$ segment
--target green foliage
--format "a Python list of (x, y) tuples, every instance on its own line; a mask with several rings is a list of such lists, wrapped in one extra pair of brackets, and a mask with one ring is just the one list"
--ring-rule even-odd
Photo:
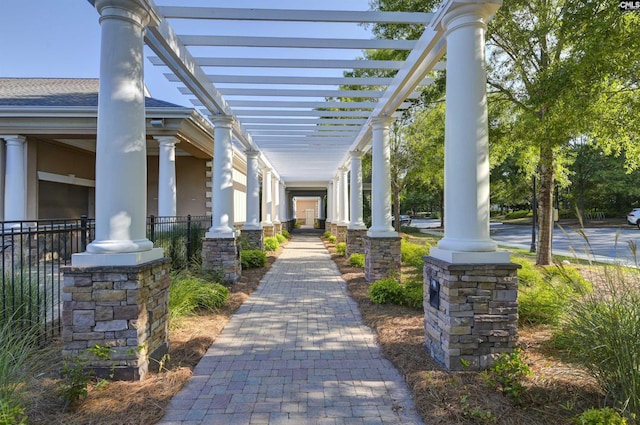
[(511, 260), (523, 266), (518, 272), (519, 286), (518, 302), (519, 306), (519, 322), (530, 324), (556, 324), (563, 313), (573, 301), (583, 294), (591, 290), (591, 286), (579, 273), (575, 268), (560, 265), (544, 268), (538, 268), (525, 259), (515, 257)]
[(111, 347), (97, 344), (93, 346), (88, 348), (87, 349), (87, 350), (99, 359), (103, 360), (107, 360), (110, 359), (112, 351)]
[(345, 242), (341, 242), (336, 244), (336, 250), (337, 254), (344, 256), (346, 255), (346, 244)]
[(281, 244), (285, 242), (286, 241), (286, 237), (283, 235), (279, 233), (278, 232), (275, 236), (279, 244)]
[(401, 261), (405, 264), (414, 268), (417, 272), (421, 274), (424, 264), (423, 257), (429, 255), (430, 246), (427, 242), (423, 245), (419, 245), (402, 239), (401, 242)]
[(404, 301), (404, 287), (396, 280), (391, 278), (387, 278), (376, 281), (369, 287), (369, 296), (372, 302), (378, 304), (395, 304), (402, 305)]
[(627, 420), (621, 416), (618, 412), (611, 408), (593, 409), (587, 410), (573, 418), (572, 423), (579, 425), (627, 425)]
[(411, 279), (405, 283), (405, 299), (404, 304), (410, 307), (419, 309), (423, 309), (423, 300), (424, 296), (423, 283), (422, 279)]
[(330, 235), (328, 238), (328, 239), (331, 244), (335, 244), (337, 240), (336, 236)]
[(520, 349), (516, 348), (510, 353), (503, 353), (498, 356), (488, 372), (488, 384), (500, 389), (509, 399), (516, 403), (521, 402), (521, 395), (525, 388), (522, 384), (522, 380), (526, 377), (532, 375), (531, 369), (526, 362), (526, 357)]
[(227, 301), (229, 297), (229, 292), (227, 288), (220, 284), (207, 281), (184, 272), (172, 275), (169, 299), (169, 306), (170, 320), (175, 321), (181, 317), (194, 314), (198, 311), (215, 311), (223, 306)]
[(282, 234), (286, 239), (290, 239), (291, 237), (290, 233), (286, 230), (282, 230)]
[(416, 227), (406, 226), (402, 226), (401, 224), (400, 231), (400, 232), (409, 234), (420, 233), (420, 229)]
[(242, 269), (259, 268), (265, 266), (267, 262), (267, 258), (265, 253), (260, 250), (242, 250), (241, 253), (241, 263)]
[(0, 280), (2, 280), (2, 292), (0, 300), (0, 319), (12, 317), (11, 321), (16, 325), (29, 327), (40, 323), (40, 314), (50, 308), (52, 302), (51, 297), (45, 297), (43, 288), (39, 283), (35, 274), (27, 267), (11, 269), (8, 263), (4, 272), (4, 277), (0, 275)]
[[(177, 223), (171, 230), (162, 232), (158, 230), (155, 234), (154, 246), (163, 248), (165, 256), (171, 258), (171, 266), (172, 270), (178, 271), (196, 267), (201, 263), (202, 240), (205, 230), (199, 222), (192, 222), (190, 235), (185, 227), (178, 227)], [(192, 243), (190, 248), (191, 257), (189, 258), (188, 240)]]
[(20, 405), (14, 403), (14, 400), (6, 400), (0, 399), (0, 425), (27, 425), (26, 419), (27, 421), (26, 409)]
[(64, 361), (60, 372), (61, 378), (58, 384), (57, 392), (65, 401), (63, 411), (66, 411), (70, 404), (88, 395), (88, 385), (94, 377), (94, 372), (88, 366), (88, 358), (80, 356), (75, 356)]
[(328, 239), (331, 235), (330, 231), (325, 231), (323, 234), (323, 238), (324, 238)]
[(349, 258), (349, 262), (350, 266), (355, 267), (364, 268), (365, 264), (365, 258), (364, 254), (357, 253), (353, 253)]
[(599, 290), (587, 293), (570, 305), (556, 331), (555, 341), (566, 349), (570, 359), (580, 365), (594, 377), (608, 397), (616, 402), (624, 414), (640, 416), (640, 343), (640, 300), (640, 276), (635, 272), (631, 272), (620, 266), (605, 266), (604, 271), (604, 282), (599, 283)]
[(506, 220), (519, 219), (527, 217), (532, 217), (533, 214), (532, 211), (526, 210), (518, 210), (520, 211), (515, 211), (505, 214), (505, 218)]
[(460, 399), (460, 403), (462, 412), (464, 417), (471, 419), (474, 423), (485, 424), (493, 424), (497, 422), (497, 417), (489, 410), (485, 410), (477, 408), (471, 406), (468, 395), (463, 395)]
[(277, 238), (275, 237), (266, 237), (263, 242), (265, 251), (277, 251), (280, 245)]

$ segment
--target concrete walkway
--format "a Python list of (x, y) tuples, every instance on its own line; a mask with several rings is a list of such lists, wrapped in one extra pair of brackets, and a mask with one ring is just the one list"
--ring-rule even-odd
[(193, 377), (171, 401), (161, 425), (185, 424), (266, 425), (375, 425), (422, 424), (404, 380), (390, 362), (383, 358), (372, 331), (363, 325), (356, 303), (348, 296), (345, 284), (318, 235), (296, 234), (261, 282), (259, 287), (232, 317), (230, 322), (194, 370)]

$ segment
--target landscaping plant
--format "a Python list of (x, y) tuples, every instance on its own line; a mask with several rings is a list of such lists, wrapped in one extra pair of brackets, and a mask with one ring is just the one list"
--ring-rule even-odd
[(365, 264), (365, 258), (364, 254), (357, 253), (353, 253), (349, 258), (349, 262), (350, 266), (355, 267), (364, 268)]
[(346, 244), (345, 242), (341, 242), (336, 244), (336, 251), (338, 255), (345, 256), (346, 254)]
[(169, 300), (169, 305), (170, 321), (175, 321), (181, 317), (194, 314), (198, 311), (215, 311), (222, 307), (227, 301), (229, 297), (229, 290), (221, 284), (207, 281), (184, 272), (172, 275), (171, 282)]
[(259, 250), (241, 250), (241, 263), (242, 269), (258, 268), (266, 266), (267, 261), (267, 256), (263, 251)]
[(264, 250), (267, 251), (277, 251), (279, 247), (279, 243), (276, 237), (266, 237), (263, 242), (264, 244)]

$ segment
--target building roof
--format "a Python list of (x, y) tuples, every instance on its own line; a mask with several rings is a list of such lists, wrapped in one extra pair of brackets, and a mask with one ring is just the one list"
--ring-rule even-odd
[[(0, 106), (79, 107), (98, 107), (98, 100), (99, 80), (87, 78), (0, 78)], [(150, 97), (145, 97), (145, 107), (165, 107), (178, 108), (182, 106)]]

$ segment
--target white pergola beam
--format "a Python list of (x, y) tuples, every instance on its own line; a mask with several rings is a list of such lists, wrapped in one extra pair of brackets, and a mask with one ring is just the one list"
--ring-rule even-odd
[(352, 49), (357, 50), (374, 49), (411, 50), (415, 45), (415, 40), (364, 39), (312, 38), (263, 37), (237, 36), (197, 35), (180, 35), (179, 38), (185, 46), (216, 46), (239, 47), (280, 48), (295, 48), (336, 49)]
[[(296, 59), (276, 58), (272, 59), (258, 58), (225, 58), (199, 57), (194, 59), (197, 65), (204, 67), (263, 68), (303, 68), (326, 69), (374, 69), (397, 70), (401, 69), (403, 65), (404, 61), (380, 60), (359, 60), (337, 59)], [(156, 57), (149, 57), (150, 62), (154, 65), (164, 65), (160, 59)]]
[(350, 126), (333, 126), (303, 125), (277, 125), (255, 124), (248, 123), (244, 127), (253, 134), (253, 131), (257, 130), (262, 131), (279, 132), (283, 134), (287, 132), (306, 131), (323, 133), (324, 132), (347, 132), (351, 133), (353, 132), (358, 133), (361, 127), (352, 125)]
[(240, 109), (236, 111), (236, 117), (247, 117), (251, 116), (255, 117), (259, 116), (288, 117), (296, 116), (311, 117), (370, 117), (370, 111), (346, 111), (324, 110), (297, 110), (293, 111), (271, 110), (257, 110), (253, 109), (241, 110)]
[(349, 124), (354, 125), (362, 125), (368, 121), (365, 119), (351, 119), (333, 118), (335, 119), (327, 118), (328, 119), (319, 118), (315, 119), (311, 118), (280, 118), (258, 117), (248, 117), (242, 121), (246, 123), (265, 124), (285, 124), (294, 126), (300, 124), (335, 125), (345, 125)]
[[(345, 85), (372, 86), (386, 86), (392, 83), (393, 78), (373, 77), (311, 77), (289, 76), (243, 75), (220, 75), (208, 74), (207, 76), (210, 81), (215, 84), (267, 84), (290, 85), (307, 85), (311, 86), (330, 85), (336, 86)], [(173, 74), (167, 73), (165, 75), (170, 82), (180, 82), (180, 79)]]

